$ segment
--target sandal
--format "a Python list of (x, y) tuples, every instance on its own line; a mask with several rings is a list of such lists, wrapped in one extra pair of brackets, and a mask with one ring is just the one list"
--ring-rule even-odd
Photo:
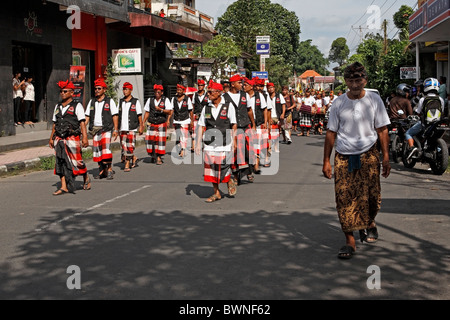
[(230, 179), (230, 181), (228, 183), (228, 188), (229, 196), (234, 197), (237, 193), (237, 187), (236, 183), (234, 179)]
[(214, 194), (205, 201), (207, 203), (211, 203), (221, 200), (221, 197), (217, 196), (218, 195)]
[(377, 227), (372, 227), (374, 228), (369, 228), (367, 229), (367, 233), (365, 241), (368, 243), (376, 243), (378, 240), (379, 235), (378, 234)]
[(251, 173), (250, 175), (247, 175), (247, 178), (250, 183), (253, 183), (255, 178), (254, 177)]
[(163, 163), (164, 162), (160, 159), (159, 158), (156, 162), (156, 165), (162, 165)]
[(139, 162), (140, 162), (140, 159), (136, 158), (137, 159), (133, 159), (133, 163), (131, 167), (132, 168), (133, 168), (137, 167)]
[(352, 247), (347, 245), (345, 246), (344, 246), (340, 249), (338, 254), (338, 258), (343, 259), (351, 259), (355, 252), (355, 249)]
[(58, 196), (63, 195), (68, 193), (70, 192), (62, 189), (60, 189), (53, 193), (54, 196)]
[(129, 168), (124, 168), (124, 172), (131, 172), (131, 169)]
[(83, 185), (83, 190), (91, 190), (91, 180), (89, 176), (88, 176), (86, 180)]

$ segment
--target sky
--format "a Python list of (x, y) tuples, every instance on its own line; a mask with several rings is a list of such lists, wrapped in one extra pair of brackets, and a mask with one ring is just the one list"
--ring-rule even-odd
[[(378, 12), (381, 20), (388, 19), (388, 37), (392, 38), (396, 35), (397, 31), (393, 21), (393, 16), (403, 4), (416, 9), (417, 0), (342, 0), (338, 1), (334, 0), (271, 0), (272, 3), (278, 3), (290, 11), (294, 11), (299, 18), (301, 27), (300, 41), (312, 39), (312, 44), (317, 46), (322, 53), (327, 57), (333, 41), (340, 37), (345, 37), (352, 55), (360, 42), (361, 35), (367, 32), (382, 33), (380, 29), (373, 27), (379, 24), (369, 22), (375, 22), (374, 18)], [(213, 17), (216, 24), (218, 19), (235, 0), (196, 0), (196, 9), (208, 15)], [(368, 12), (369, 7), (374, 10)]]

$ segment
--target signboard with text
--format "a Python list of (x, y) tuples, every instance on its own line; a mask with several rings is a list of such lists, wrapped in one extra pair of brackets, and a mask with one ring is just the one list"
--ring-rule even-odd
[(141, 62), (141, 48), (135, 48), (133, 49), (116, 49), (112, 51), (112, 57), (114, 61), (114, 65), (118, 72), (123, 73), (142, 73)]
[(401, 67), (400, 70), (400, 79), (416, 79), (417, 75), (417, 67)]

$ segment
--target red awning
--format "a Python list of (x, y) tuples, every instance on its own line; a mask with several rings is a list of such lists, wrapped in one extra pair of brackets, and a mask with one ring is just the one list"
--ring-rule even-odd
[(162, 18), (158, 16), (144, 13), (138, 13), (130, 12), (129, 16), (131, 24), (121, 23), (116, 23), (110, 24), (111, 28), (125, 32), (141, 36), (149, 39), (158, 40), (170, 43), (199, 42), (203, 42), (204, 38), (203, 34), (196, 32), (166, 18)]

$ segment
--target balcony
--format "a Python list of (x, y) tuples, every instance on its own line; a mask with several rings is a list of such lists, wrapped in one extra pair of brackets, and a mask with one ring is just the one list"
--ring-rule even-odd
[(202, 33), (206, 34), (210, 34), (214, 32), (214, 20), (212, 17), (205, 14), (191, 7), (181, 3), (168, 4), (160, 3), (152, 2), (152, 14), (159, 14), (160, 10), (163, 9), (166, 15), (166, 18), (175, 21), (181, 25), (188, 28), (198, 32), (200, 29), (200, 23), (201, 25)]

